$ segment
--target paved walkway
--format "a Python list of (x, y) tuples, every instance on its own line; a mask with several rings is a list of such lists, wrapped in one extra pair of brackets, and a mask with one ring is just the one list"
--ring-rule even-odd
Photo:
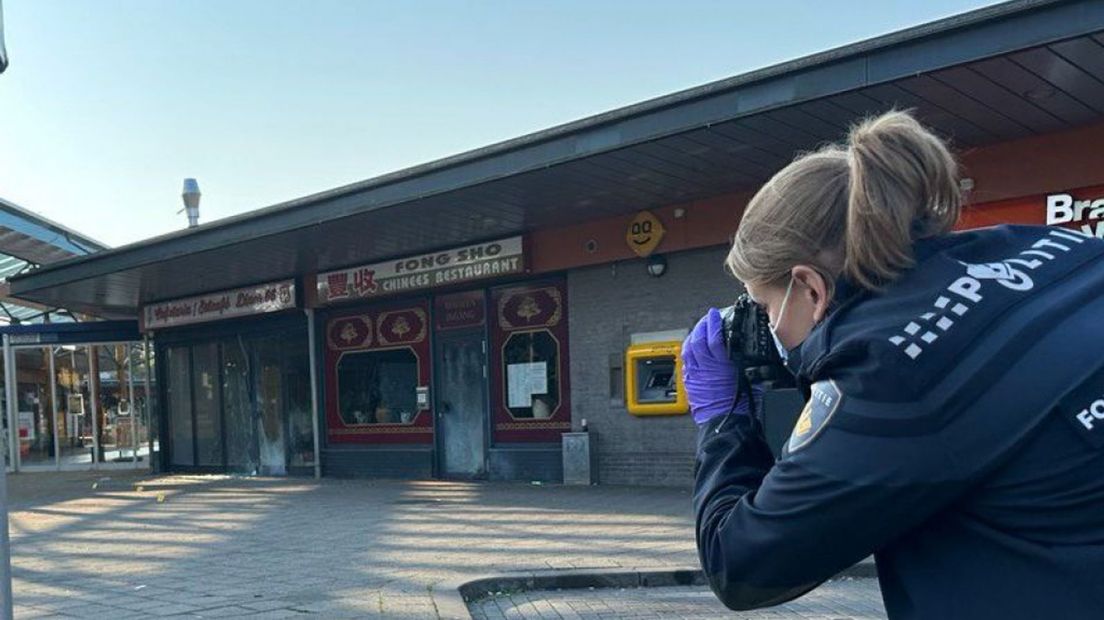
[(877, 583), (875, 579), (845, 579), (827, 583), (798, 600), (778, 607), (747, 612), (733, 612), (723, 606), (707, 587), (680, 587), (538, 591), (501, 595), (475, 602), (470, 606), (473, 617), (478, 620), (600, 620), (666, 619), (705, 620), (711, 619), (740, 620), (781, 620), (789, 618), (807, 620), (877, 620), (886, 618)]
[(420, 620), (437, 617), (437, 601), (444, 584), (484, 575), (555, 569), (635, 568), (696, 565), (689, 493), (683, 490), (431, 482), (241, 479), (218, 477), (165, 477), (148, 480), (130, 473), (22, 474), (8, 477), (17, 617), (108, 617), (116, 619), (158, 616), (286, 618), (312, 614), (324, 618), (370, 617)]
[[(360, 481), (173, 476), (150, 479), (131, 472), (23, 474), (8, 477), (17, 618), (63, 617), (119, 619), (157, 617), (343, 618), (436, 619), (463, 605), (442, 595), (450, 586), (482, 576), (557, 570), (670, 568), (696, 566), (689, 493), (682, 490), (609, 487), (573, 487), (416, 481)], [(640, 614), (648, 607), (689, 610), (684, 617), (717, 614), (720, 607), (701, 589), (665, 589), (556, 595), (567, 607), (614, 609), (602, 618), (677, 617)], [(844, 585), (809, 600), (821, 610), (851, 592)], [(517, 600), (539, 610), (545, 592)], [(754, 618), (820, 617), (796, 612)]]

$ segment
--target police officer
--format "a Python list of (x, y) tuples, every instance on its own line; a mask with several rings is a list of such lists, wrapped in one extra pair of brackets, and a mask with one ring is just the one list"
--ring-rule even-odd
[(906, 113), (890, 112), (853, 128), (847, 145), (832, 146), (796, 160), (772, 178), (749, 202), (725, 265), (766, 313), (780, 354), (809, 398), (778, 460), (772, 456), (747, 402), (733, 403), (737, 371), (726, 355), (718, 312), (710, 309), (684, 344), (684, 377), (694, 419), (700, 426), (694, 500), (700, 561), (715, 593), (731, 609), (757, 608), (792, 600), (872, 553), (890, 618), (1104, 618), (1104, 242), (1066, 229), (1006, 226), (951, 234), (961, 210), (956, 165), (945, 144)]

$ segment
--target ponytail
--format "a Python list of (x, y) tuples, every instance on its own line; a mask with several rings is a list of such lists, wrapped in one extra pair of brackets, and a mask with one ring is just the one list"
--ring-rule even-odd
[(862, 123), (852, 129), (849, 140), (848, 157), (850, 182), (846, 219), (844, 275), (864, 288), (876, 289), (913, 264), (912, 245), (915, 239), (949, 232), (960, 215), (961, 203), (957, 180), (957, 164), (945, 144), (906, 112), (891, 112)]
[(877, 290), (913, 264), (912, 245), (917, 239), (950, 232), (960, 214), (961, 202), (957, 181), (957, 165), (947, 146), (906, 112), (892, 111), (860, 123), (851, 130), (847, 144), (830, 146), (800, 157), (780, 171), (757, 192), (745, 210), (725, 265), (743, 283), (770, 284), (785, 282), (795, 264), (810, 265), (831, 279), (841, 276), (868, 290)]

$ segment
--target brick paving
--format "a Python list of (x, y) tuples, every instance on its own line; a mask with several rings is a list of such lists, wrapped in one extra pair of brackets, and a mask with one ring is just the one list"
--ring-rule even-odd
[(18, 618), (76, 617), (138, 618), (168, 616), (215, 618), (361, 617), (407, 619), (435, 618), (444, 585), (486, 575), (557, 569), (653, 568), (696, 565), (689, 494), (687, 490), (427, 481), (361, 481), (172, 476), (148, 479), (130, 472), (23, 474), (8, 476), (16, 614)]
[[(436, 619), (443, 588), (475, 577), (536, 571), (688, 567), (696, 565), (688, 491), (677, 489), (464, 483), (429, 481), (359, 481), (177, 476), (150, 478), (131, 472), (22, 474), (8, 477), (16, 618), (111, 617), (286, 618), (290, 617)], [(734, 615), (718, 604), (704, 587), (521, 593), (477, 602), (470, 608), (478, 618), (788, 618), (883, 618), (873, 580), (831, 583), (798, 602), (754, 615)]]
[(886, 617), (877, 583), (875, 579), (843, 579), (829, 582), (798, 600), (773, 608), (744, 612), (733, 612), (723, 606), (707, 587), (676, 587), (515, 592), (486, 598), (469, 604), (475, 620), (608, 620), (679, 619), (772, 620), (798, 619), (807, 620), (878, 620)]

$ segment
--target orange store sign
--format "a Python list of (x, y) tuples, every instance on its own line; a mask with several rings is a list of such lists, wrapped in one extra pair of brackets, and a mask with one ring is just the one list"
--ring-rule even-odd
[(956, 229), (966, 229), (1006, 224), (1058, 226), (1100, 238), (1104, 238), (1104, 184), (991, 202), (967, 205)]
[(1059, 225), (1077, 228), (1088, 235), (1104, 238), (1104, 195), (1098, 194), (1092, 198), (1080, 199), (1069, 193), (1057, 193), (1046, 196), (1046, 224), (1051, 225)]

